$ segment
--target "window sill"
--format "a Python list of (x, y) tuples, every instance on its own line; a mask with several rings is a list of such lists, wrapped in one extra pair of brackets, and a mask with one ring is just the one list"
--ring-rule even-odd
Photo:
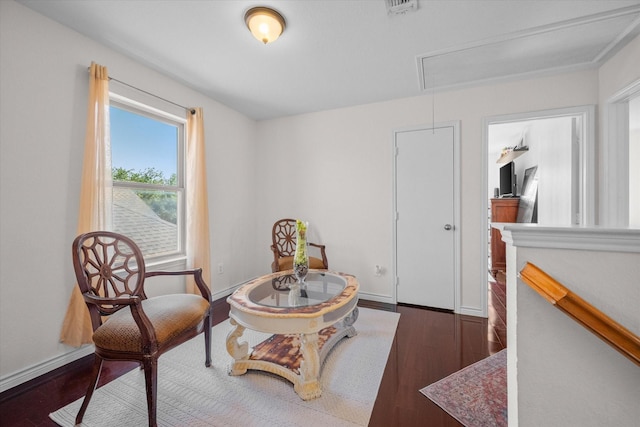
[(179, 256), (174, 258), (160, 259), (154, 260), (145, 264), (146, 270), (149, 271), (172, 270), (181, 270), (186, 269), (186, 256)]

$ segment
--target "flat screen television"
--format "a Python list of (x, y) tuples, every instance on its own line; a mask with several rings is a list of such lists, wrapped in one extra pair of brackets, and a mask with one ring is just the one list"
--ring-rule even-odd
[(500, 179), (499, 183), (500, 187), (500, 197), (508, 196), (516, 196), (517, 194), (515, 169), (515, 165), (513, 161), (500, 167)]

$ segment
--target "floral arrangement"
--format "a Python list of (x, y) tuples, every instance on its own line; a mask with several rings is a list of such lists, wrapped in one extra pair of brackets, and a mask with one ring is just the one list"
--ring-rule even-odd
[(298, 219), (296, 221), (296, 248), (294, 256), (293, 265), (294, 273), (301, 283), (308, 273), (308, 262), (306, 233), (308, 224)]

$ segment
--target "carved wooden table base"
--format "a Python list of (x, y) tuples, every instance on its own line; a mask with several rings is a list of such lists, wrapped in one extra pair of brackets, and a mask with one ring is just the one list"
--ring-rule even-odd
[(228, 334), (226, 344), (228, 353), (235, 359), (230, 368), (230, 375), (244, 375), (249, 369), (264, 371), (279, 375), (292, 383), (297, 394), (304, 400), (308, 400), (320, 397), (322, 392), (319, 380), (321, 367), (326, 357), (331, 350), (343, 337), (354, 337), (357, 333), (353, 325), (358, 316), (358, 309), (356, 305), (351, 313), (340, 322), (314, 333), (286, 334), (277, 334), (256, 345), (251, 353), (248, 352), (248, 343), (239, 341), (245, 329), (234, 320), (230, 319), (231, 324), (236, 327)]

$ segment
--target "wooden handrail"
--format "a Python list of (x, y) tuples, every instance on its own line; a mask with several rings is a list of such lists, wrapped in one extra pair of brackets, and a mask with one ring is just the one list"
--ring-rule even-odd
[(636, 364), (640, 366), (640, 338), (558, 282), (532, 263), (527, 263), (520, 273), (520, 278), (549, 302), (564, 312), (599, 337)]

